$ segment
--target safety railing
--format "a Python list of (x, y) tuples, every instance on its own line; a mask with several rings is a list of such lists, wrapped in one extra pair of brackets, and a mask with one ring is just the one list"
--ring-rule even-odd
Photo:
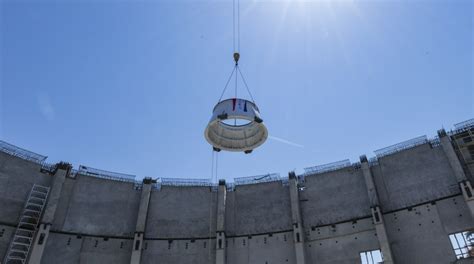
[(55, 172), (57, 168), (57, 164), (52, 164), (45, 162), (44, 161), (41, 165), (41, 170), (44, 171), (51, 173), (54, 173)]
[(282, 181), (282, 179), (278, 173), (269, 173), (269, 174), (253, 176), (243, 177), (234, 178), (234, 185), (245, 185), (259, 183), (269, 182)]
[(462, 130), (462, 129), (474, 127), (474, 118), (455, 124), (454, 126), (455, 130)]
[(425, 135), (418, 137), (402, 142), (393, 145), (374, 151), (375, 155), (376, 154), (377, 158), (379, 158), (405, 150), (424, 144), (429, 142), (426, 135)]
[(369, 165), (370, 166), (375, 166), (379, 164), (378, 161), (377, 157), (371, 157), (371, 159), (370, 157), (368, 161)]
[(0, 151), (23, 159), (26, 160), (41, 164), (42, 163), (46, 160), (47, 156), (44, 156), (33, 152), (16, 146), (6, 142), (0, 140)]
[(326, 172), (328, 172), (333, 171), (352, 166), (351, 165), (351, 163), (349, 159), (339, 161), (311, 167), (304, 168), (304, 173), (306, 176), (309, 175), (320, 174)]
[(440, 144), (440, 140), (439, 136), (436, 136), (430, 139), (429, 140), (430, 145), (433, 147), (439, 147), (441, 143)]
[(196, 179), (176, 178), (158, 178), (157, 181), (157, 185), (166, 186), (210, 186), (216, 186), (217, 184), (212, 182), (210, 179)]
[(107, 171), (93, 168), (86, 166), (80, 165), (78, 170), (77, 171), (73, 170), (73, 173), (99, 178), (114, 180), (128, 182), (135, 182), (135, 175), (120, 173)]

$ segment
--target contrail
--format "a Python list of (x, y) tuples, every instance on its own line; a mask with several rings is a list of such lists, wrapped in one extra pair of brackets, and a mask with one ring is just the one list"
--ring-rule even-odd
[(272, 136), (269, 136), (270, 139), (283, 143), (289, 145), (300, 148), (304, 148), (304, 146), (300, 144), (295, 143), (281, 138)]

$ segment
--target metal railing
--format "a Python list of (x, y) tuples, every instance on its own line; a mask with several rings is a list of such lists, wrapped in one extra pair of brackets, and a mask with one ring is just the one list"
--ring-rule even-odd
[(467, 128), (474, 127), (474, 118), (468, 120), (455, 124), (454, 125), (455, 130), (461, 130)]
[(115, 180), (129, 182), (135, 182), (135, 175), (120, 173), (107, 171), (93, 168), (86, 166), (80, 165), (78, 170), (77, 171), (73, 170), (73, 173), (78, 174), (99, 178)]
[(277, 173), (267, 173), (269, 174), (253, 176), (241, 177), (234, 178), (234, 184), (235, 186), (240, 185), (244, 185), (260, 183), (269, 182), (281, 181), (282, 180), (279, 174)]
[(46, 160), (47, 156), (44, 156), (33, 152), (16, 146), (1, 140), (0, 141), (0, 151), (4, 152), (13, 156), (14, 156), (30, 161), (41, 164), (42, 163)]
[(379, 164), (377, 157), (373, 157), (369, 158), (368, 162), (369, 164), (369, 166), (375, 166)]
[(57, 164), (52, 164), (45, 162), (44, 161), (41, 165), (41, 169), (42, 171), (46, 171), (50, 173), (51, 173), (55, 172), (57, 168)]
[(349, 167), (352, 165), (349, 159), (339, 161), (311, 167), (304, 168), (304, 173), (307, 177), (307, 175), (320, 174), (326, 172), (333, 171), (344, 168)]
[(176, 178), (158, 178), (157, 181), (156, 185), (167, 186), (203, 186), (207, 187), (215, 186), (218, 184), (212, 182), (210, 179), (196, 179)]
[(439, 147), (441, 143), (440, 144), (440, 140), (439, 136), (435, 136), (434, 138), (429, 139), (430, 145), (433, 147)]
[(375, 155), (376, 154), (377, 158), (379, 158), (405, 150), (424, 144), (429, 142), (426, 135), (425, 135), (418, 137), (402, 142), (393, 145), (374, 151)]

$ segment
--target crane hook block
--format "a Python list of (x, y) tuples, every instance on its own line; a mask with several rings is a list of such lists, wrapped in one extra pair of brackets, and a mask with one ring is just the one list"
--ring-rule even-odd
[(240, 54), (236, 52), (236, 53), (233, 54), (234, 60), (237, 65), (240, 58)]

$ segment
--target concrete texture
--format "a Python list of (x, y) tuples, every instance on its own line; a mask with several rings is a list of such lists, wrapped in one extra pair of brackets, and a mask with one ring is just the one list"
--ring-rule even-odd
[(228, 236), (269, 233), (292, 230), (291, 215), (291, 211), (289, 190), (287, 186), (283, 186), (280, 182), (271, 182), (267, 183), (263, 183), (237, 186), (233, 192), (227, 193), (226, 212), (226, 233)]
[(135, 230), (141, 192), (134, 189), (133, 183), (113, 181), (81, 175), (77, 175), (73, 189), (71, 194), (64, 193), (65, 196), (72, 195), (69, 199), (69, 206), (66, 208), (64, 224), (58, 228), (63, 231), (85, 234), (97, 234), (105, 236), (124, 236), (133, 237)]
[(325, 173), (305, 177), (305, 190), (300, 193), (301, 208), (305, 231), (314, 226), (325, 225), (349, 220), (359, 218), (371, 216), (370, 206), (363, 174), (361, 169), (356, 169), (351, 167)]
[(366, 218), (355, 221), (326, 226), (316, 227), (306, 232), (310, 234), (305, 244), (307, 248), (308, 263), (325, 263), (337, 264), (342, 263), (346, 264), (353, 263), (360, 263), (359, 253), (365, 251), (371, 250), (379, 248), (378, 240), (376, 234), (371, 218)]
[[(45, 223), (52, 223), (40, 263), (130, 263), (135, 244), (134, 235), (139, 234), (141, 258), (134, 263), (187, 264), (207, 264), (211, 263), (228, 264), (260, 264), (302, 263), (333, 264), (360, 263), (360, 252), (390, 247), (394, 264), (428, 263), (433, 264), (455, 263), (456, 257), (449, 241), (449, 234), (474, 229), (474, 221), (466, 199), (461, 192), (458, 182), (460, 171), (453, 170), (453, 154), (449, 160), (445, 150), (435, 144), (425, 144), (388, 155), (365, 167), (357, 165), (333, 171), (306, 176), (304, 181), (293, 177), (294, 182), (271, 182), (236, 186), (224, 194), (222, 185), (219, 198), (215, 187), (165, 186), (152, 188), (149, 198), (133, 183), (81, 175), (62, 178), (53, 183), (54, 176), (41, 172), (41, 165), (0, 152), (0, 261), (5, 256), (27, 196), (34, 183), (53, 187), (51, 205), (42, 219)], [(459, 163), (468, 179), (474, 173), (464, 157)], [(373, 218), (371, 210), (380, 206), (383, 226)], [(225, 241), (223, 249), (217, 248), (216, 231), (220, 232), (219, 238)], [(301, 233), (301, 246), (305, 249), (298, 248), (296, 233)], [(221, 257), (216, 258), (217, 250), (223, 250)], [(298, 257), (304, 251), (305, 262)], [(471, 259), (456, 263), (473, 263)]]
[(0, 222), (16, 225), (25, 204), (26, 199), (34, 183), (44, 186), (50, 186), (52, 177), (50, 175), (40, 172), (41, 166), (38, 164), (28, 161), (0, 152)]
[(7, 251), (11, 240), (15, 231), (15, 227), (11, 226), (4, 225), (0, 224), (0, 262), (2, 262), (5, 255)]
[(175, 240), (171, 241), (165, 240), (152, 240), (145, 242), (145, 248), (142, 254), (142, 264), (169, 263), (178, 264), (209, 263), (214, 263), (215, 257), (215, 240), (210, 241), (206, 239), (200, 239), (198, 240)]
[(291, 231), (282, 233), (274, 234), (271, 236), (267, 235), (251, 236), (250, 238), (246, 236), (242, 237), (228, 238), (227, 247), (228, 252), (227, 263), (230, 264), (253, 263), (271, 264), (284, 263), (296, 264), (296, 259), (293, 242), (293, 234)]
[[(451, 247), (450, 241), (446, 238), (449, 234), (445, 231), (437, 210), (436, 205), (427, 204), (403, 210), (392, 213), (385, 216), (385, 220), (388, 236), (390, 240), (395, 263), (413, 264), (426, 263), (450, 263), (455, 260), (454, 252)], [(455, 218), (449, 221), (455, 221), (458, 219)]]
[[(216, 200), (217, 192), (213, 191), (208, 187), (175, 187), (165, 186), (160, 190), (153, 190), (151, 194), (150, 203), (145, 234), (145, 238), (201, 238), (215, 235), (216, 209)], [(212, 227), (211, 231), (208, 229)]]
[(428, 143), (417, 147), (396, 153), (379, 159), (379, 165), (372, 167), (372, 171), (377, 189), (381, 206), (382, 212), (392, 211), (448, 196), (460, 193), (459, 187), (448, 160), (442, 148), (438, 147), (432, 148)]

